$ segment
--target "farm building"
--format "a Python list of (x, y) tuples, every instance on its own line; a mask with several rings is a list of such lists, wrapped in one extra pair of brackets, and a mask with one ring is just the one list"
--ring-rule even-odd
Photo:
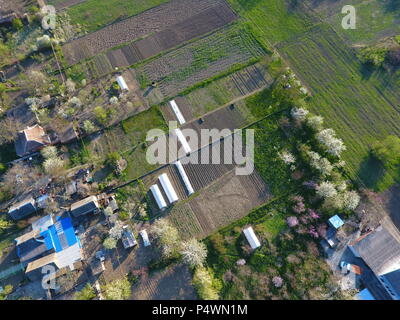
[(37, 208), (36, 207), (36, 203), (33, 197), (31, 197), (17, 203), (10, 207), (8, 213), (12, 219), (16, 220), (21, 219), (35, 212), (36, 212)]
[(123, 77), (122, 76), (118, 76), (117, 78), (117, 82), (119, 86), (121, 89), (121, 90), (125, 91), (129, 91), (129, 89)]
[(167, 174), (165, 173), (161, 175), (158, 178), (167, 196), (169, 201), (171, 204), (178, 201), (179, 198), (178, 197)]
[(40, 269), (45, 266), (53, 266), (56, 271), (68, 267), (72, 270), (74, 269), (74, 264), (82, 259), (81, 245), (79, 239), (76, 235), (70, 217), (58, 217), (54, 220), (52, 216), (47, 216), (33, 224), (31, 231), (15, 239), (17, 247), (17, 253), (22, 264), (26, 266), (26, 274), (32, 280), (40, 279), (43, 275)]
[(86, 198), (72, 204), (70, 210), (72, 215), (76, 217), (90, 213), (97, 213), (97, 212), (99, 208), (99, 204), (96, 196), (90, 196)]
[(150, 189), (157, 204), (159, 208), (160, 209), (162, 210), (166, 208), (167, 206), (167, 205), (161, 192), (157, 184), (150, 186)]
[(244, 228), (243, 232), (246, 237), (246, 238), (250, 245), (253, 250), (261, 246), (261, 245), (257, 237), (254, 232), (253, 228), (251, 227), (249, 227), (245, 229)]
[(25, 130), (19, 132), (15, 144), (16, 152), (18, 156), (22, 157), (39, 150), (45, 146), (51, 143), (49, 136), (45, 132), (43, 128), (37, 124), (35, 126), (26, 128)]
[(181, 125), (185, 123), (186, 122), (175, 100), (171, 100), (170, 102), (169, 100), (169, 105), (170, 105), (172, 110), (174, 113), (180, 124)]
[(139, 233), (141, 236), (145, 247), (150, 246), (150, 243), (148, 235), (146, 230), (141, 230)]
[(376, 229), (360, 237), (350, 244), (349, 248), (356, 258), (361, 258), (372, 271), (374, 276), (370, 276), (362, 281), (374, 297), (380, 300), (400, 300), (400, 242), (387, 230), (381, 226)]
[(189, 195), (193, 194), (194, 192), (194, 190), (186, 173), (180, 161), (176, 161), (175, 164), (182, 179), (184, 183)]
[(188, 154), (192, 151), (187, 141), (182, 132), (179, 128), (178, 128), (174, 130), (175, 134), (176, 135), (184, 150), (186, 154)]

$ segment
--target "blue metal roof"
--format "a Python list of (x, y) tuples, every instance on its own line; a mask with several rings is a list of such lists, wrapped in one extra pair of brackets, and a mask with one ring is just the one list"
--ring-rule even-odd
[(344, 223), (342, 219), (337, 215), (333, 216), (329, 219), (329, 222), (334, 228), (339, 229)]
[(376, 300), (372, 295), (368, 289), (366, 288), (364, 289), (357, 294), (357, 298), (361, 300)]
[(63, 219), (57, 219), (58, 221), (52, 225), (46, 230), (41, 233), (41, 237), (43, 235), (46, 246), (49, 250), (54, 248), (55, 252), (59, 252), (73, 245), (78, 242), (78, 238), (75, 234), (75, 231), (72, 225), (71, 219), (67, 217)]

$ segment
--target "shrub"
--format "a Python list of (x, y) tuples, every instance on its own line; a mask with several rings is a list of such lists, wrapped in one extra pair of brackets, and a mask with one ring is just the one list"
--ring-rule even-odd
[(23, 24), (20, 18), (16, 18), (12, 20), (12, 25), (13, 29), (17, 31), (22, 29), (23, 28)]
[(96, 118), (101, 124), (105, 125), (107, 121), (107, 112), (100, 106), (98, 106), (93, 109)]
[(373, 155), (383, 163), (385, 167), (389, 168), (399, 164), (400, 162), (400, 138), (392, 135), (387, 137), (383, 141), (375, 143), (372, 147), (371, 151)]
[(43, 35), (42, 37), (38, 37), (36, 40), (36, 44), (38, 49), (45, 49), (50, 47), (51, 45), (51, 40), (49, 36), (47, 35)]
[(103, 245), (105, 248), (110, 250), (116, 248), (117, 244), (117, 240), (112, 237), (108, 237), (103, 241)]
[(383, 48), (369, 47), (361, 50), (358, 56), (363, 63), (366, 64), (371, 65), (375, 67), (379, 67), (382, 66), (385, 60), (387, 49)]
[(121, 279), (118, 279), (108, 283), (104, 286), (104, 295), (106, 299), (111, 300), (125, 300), (129, 298), (131, 294), (131, 284), (126, 276)]
[(88, 282), (85, 287), (80, 291), (79, 291), (74, 294), (74, 300), (92, 300), (97, 297), (96, 296), (95, 290), (93, 288)]
[(199, 298), (203, 300), (218, 300), (219, 296), (219, 291), (222, 286), (221, 282), (215, 278), (213, 273), (211, 270), (202, 266), (195, 269), (193, 277), (192, 282), (197, 291)]

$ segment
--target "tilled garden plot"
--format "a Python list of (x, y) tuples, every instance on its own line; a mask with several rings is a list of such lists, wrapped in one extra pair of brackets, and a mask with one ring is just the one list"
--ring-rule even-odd
[(259, 57), (266, 54), (259, 44), (245, 29), (233, 26), (219, 31), (207, 37), (185, 46), (150, 62), (144, 66), (142, 71), (150, 81), (154, 81), (158, 83), (158, 89), (165, 98), (177, 95), (179, 92), (200, 82), (218, 75), (235, 65), (247, 64), (251, 59)]
[(187, 19), (203, 11), (220, 4), (225, 4), (224, 0), (174, 0), (148, 10), (142, 13), (105, 27), (100, 30), (66, 43), (63, 47), (64, 56), (68, 64), (71, 65), (76, 63), (83, 59), (89, 58), (104, 51), (160, 31)]
[(233, 21), (237, 16), (226, 3), (221, 3), (183, 21), (161, 31), (138, 41), (130, 44), (120, 49), (112, 50), (107, 55), (112, 56), (114, 51), (120, 52), (124, 54), (125, 58), (118, 59), (112, 62), (113, 67), (122, 67), (131, 65), (140, 61), (156, 55), (164, 51), (177, 46), (187, 41), (212, 31), (225, 25)]
[[(223, 227), (241, 218), (247, 214), (253, 209), (265, 203), (271, 196), (266, 185), (257, 172), (253, 172), (251, 175), (243, 176), (235, 175), (235, 171), (231, 170), (200, 193), (200, 195), (190, 200), (182, 206), (178, 206), (171, 211), (168, 217), (176, 226), (183, 236), (189, 232), (191, 236), (203, 238)], [(182, 212), (187, 213), (187, 218), (182, 220)]]

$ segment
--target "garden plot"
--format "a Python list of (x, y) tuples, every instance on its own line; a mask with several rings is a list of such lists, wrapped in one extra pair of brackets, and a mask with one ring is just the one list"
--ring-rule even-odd
[(167, 267), (166, 269), (156, 272), (150, 275), (144, 274), (132, 288), (132, 296), (133, 300), (195, 300), (197, 297), (195, 290), (191, 283), (192, 276), (188, 267), (182, 264), (177, 264)]
[[(107, 55), (113, 58), (111, 62), (113, 67), (125, 67), (136, 63), (156, 55), (164, 51), (177, 46), (187, 41), (212, 31), (225, 25), (233, 21), (237, 17), (226, 3), (223, 2), (217, 5), (174, 25), (154, 34), (123, 47), (110, 51)], [(118, 58), (114, 58), (116, 54)]]
[(244, 28), (236, 26), (231, 27), (218, 31), (209, 36), (171, 52), (146, 64), (138, 70), (143, 73), (149, 81), (157, 83), (157, 88), (151, 91), (148, 96), (149, 100), (155, 99), (158, 92), (165, 98), (171, 97), (196, 84), (230, 70), (235, 66), (247, 64), (255, 59), (259, 59), (265, 52), (260, 45), (250, 33)]
[[(169, 213), (168, 218), (176, 225), (182, 236), (187, 237), (187, 232), (191, 232), (190, 236), (194, 236), (202, 238), (248, 214), (249, 211), (265, 203), (270, 197), (267, 187), (259, 175), (255, 172), (247, 176), (241, 176), (235, 175), (235, 171), (231, 170), (204, 190), (202, 190), (198, 196), (190, 200), (182, 206), (178, 206)], [(187, 213), (186, 219), (181, 221), (182, 213)]]
[[(273, 83), (273, 79), (268, 70), (269, 59), (266, 58), (262, 63), (257, 63), (235, 72), (225, 77), (215, 80), (203, 87), (195, 89), (186, 95), (174, 98), (182, 114), (187, 122), (195, 118), (197, 118), (215, 109), (227, 104), (234, 103), (236, 107), (241, 107), (243, 98), (269, 86)], [(176, 120), (176, 117), (168, 103), (161, 108), (167, 120)]]
[[(187, 19), (211, 7), (224, 3), (224, 0), (206, 0), (202, 1), (192, 0), (175, 0), (150, 9), (139, 14), (105, 27), (95, 32), (69, 42), (64, 45), (62, 49), (66, 60), (69, 65), (75, 64), (83, 59), (89, 58), (108, 49), (115, 47), (163, 30), (169, 27)], [(77, 6), (72, 9), (77, 10), (79, 6)]]

